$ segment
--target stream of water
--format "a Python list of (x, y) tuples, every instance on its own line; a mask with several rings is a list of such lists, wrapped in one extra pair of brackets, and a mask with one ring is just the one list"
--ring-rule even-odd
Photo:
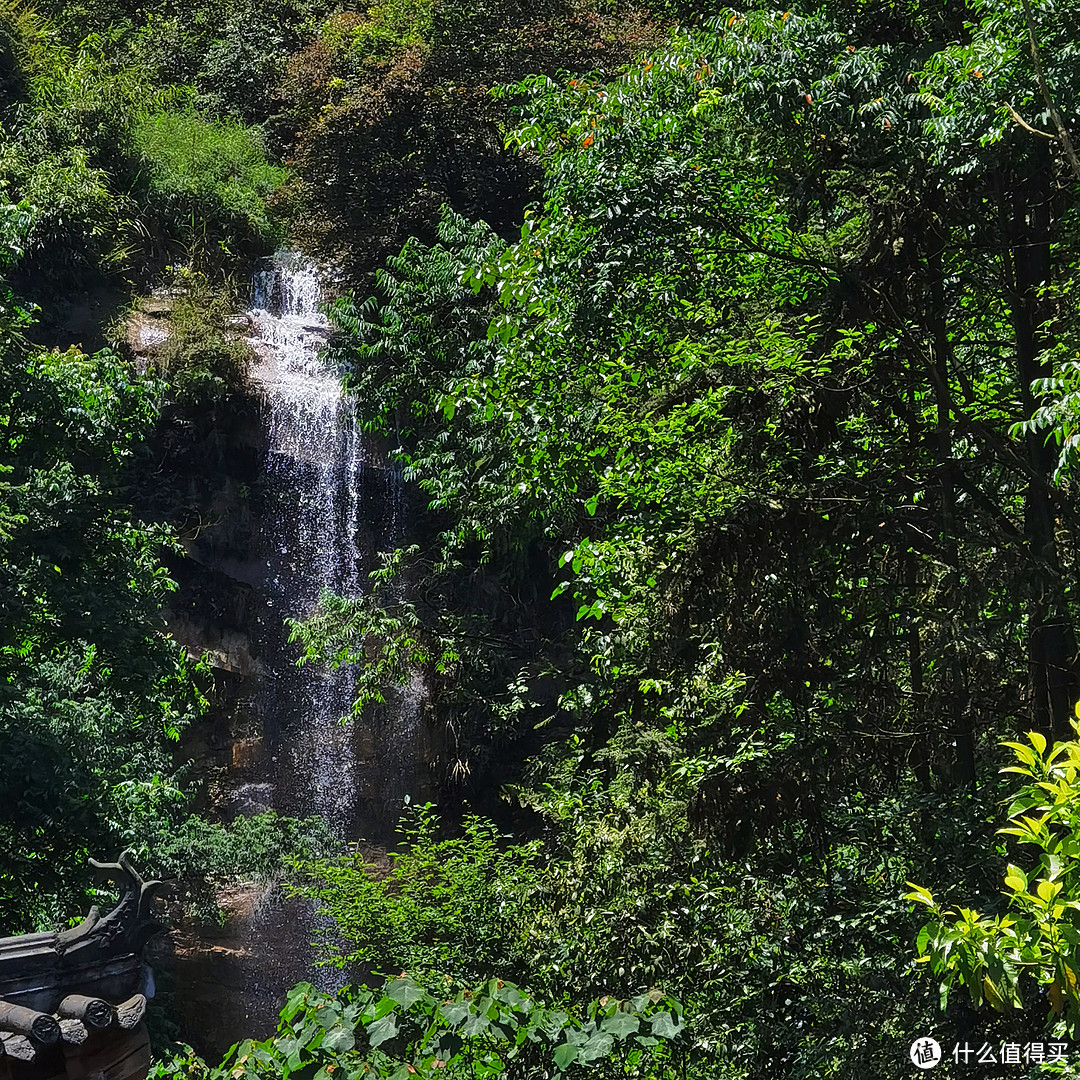
[(272, 756), (275, 808), (288, 813), (322, 815), (338, 836), (355, 835), (357, 752), (352, 729), (341, 724), (353, 701), (354, 674), (348, 667), (335, 671), (296, 664), (297, 650), (289, 647), (282, 621), (309, 615), (324, 589), (346, 596), (360, 596), (363, 553), (359, 547), (362, 505), (361, 490), (370, 480), (352, 401), (342, 390), (340, 377), (320, 360), (319, 351), (327, 332), (326, 318), (318, 310), (322, 292), (315, 268), (294, 256), (283, 256), (256, 274), (251, 318), (258, 361), (251, 375), (264, 397), (268, 444), (262, 525), (266, 570), (263, 656), (265, 676), (260, 691), (264, 746)]
[[(261, 609), (255, 643), (262, 671), (253, 702), (262, 732), (263, 774), (233, 787), (230, 810), (249, 814), (269, 809), (301, 817), (320, 816), (338, 840), (385, 839), (400, 811), (405, 794), (417, 797), (421, 695), (418, 684), (392, 697), (380, 712), (342, 725), (354, 699), (355, 674), (347, 667), (334, 671), (313, 664), (298, 666), (299, 646), (289, 642), (285, 620), (308, 617), (325, 589), (351, 598), (362, 594), (376, 553), (401, 542), (401, 481), (359, 431), (352, 399), (343, 392), (340, 373), (329, 368), (319, 354), (330, 328), (319, 308), (321, 291), (318, 269), (295, 254), (279, 254), (256, 274), (249, 318), (257, 360), (251, 375), (262, 402), (267, 452), (259, 499), (260, 537), (258, 547)], [(248, 921), (245, 946), (251, 974), (242, 992), (253, 1035), (267, 1033), (289, 987), (304, 979), (331, 989), (335, 970), (314, 968), (310, 944), (320, 925), (312, 906), (298, 900), (284, 903), (271, 888)]]

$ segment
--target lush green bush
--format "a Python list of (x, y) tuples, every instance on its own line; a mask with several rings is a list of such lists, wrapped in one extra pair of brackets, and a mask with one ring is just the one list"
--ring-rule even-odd
[(267, 207), (267, 199), (288, 176), (285, 169), (270, 164), (255, 132), (237, 121), (211, 121), (194, 112), (145, 111), (135, 117), (131, 129), (131, 144), (145, 171), (143, 182), (151, 194), (161, 200), (174, 222), (185, 223), (193, 238), (215, 226), (232, 236), (238, 229), (269, 243), (280, 229)]
[(1074, 722), (1075, 738), (1049, 746), (1039, 732), (1028, 732), (1027, 742), (1007, 742), (1014, 755), (1014, 763), (1002, 770), (1028, 778), (1009, 804), (1009, 824), (998, 831), (1026, 849), (1018, 858), (1028, 868), (1009, 862), (1004, 877), (1006, 904), (987, 913), (967, 907), (946, 910), (927, 888), (914, 884), (906, 898), (929, 908), (933, 917), (918, 934), (919, 961), (940, 979), (941, 1002), (945, 1003), (954, 984), (962, 985), (974, 1006), (988, 1005), (999, 1012), (1022, 1011), (1034, 1001), (1045, 1001), (1052, 1022), (1060, 1018), (1062, 1031), (1072, 1038), (1080, 1028), (1080, 801), (1080, 723)]
[(174, 773), (171, 744), (198, 709), (198, 698), (184, 654), (161, 634), (158, 614), (173, 586), (158, 558), (162, 547), (173, 542), (164, 529), (136, 521), (122, 496), (124, 470), (137, 460), (155, 411), (158, 383), (138, 378), (131, 366), (109, 351), (87, 357), (78, 350), (25, 357), (10, 348), (0, 360), (0, 697), (0, 794), (4, 806), (0, 827), (8, 853), (0, 885), (0, 919), (13, 930), (71, 915), (88, 883), (87, 853), (99, 856), (123, 845), (122, 837), (144, 819), (145, 802), (129, 786)]
[(228, 823), (212, 822), (191, 812), (189, 792), (156, 776), (148, 780), (130, 780), (119, 786), (115, 795), (118, 804), (131, 804), (130, 825), (122, 839), (146, 877), (157, 877), (171, 884), (170, 900), (189, 918), (204, 924), (223, 924), (226, 914), (217, 904), (220, 887), (237, 881), (264, 885), (279, 884), (289, 872), (289, 867), (296, 858), (324, 856), (333, 846), (326, 823), (319, 818), (299, 819), (284, 817), (270, 811), (249, 817), (240, 816)]
[(536, 843), (508, 845), (491, 823), (476, 817), (465, 818), (458, 836), (440, 836), (439, 818), (430, 805), (415, 808), (403, 819), (400, 849), (391, 856), (392, 868), (386, 873), (357, 854), (330, 861), (300, 863), (294, 868), (310, 882), (296, 890), (317, 900), (321, 909), (335, 920), (331, 941), (344, 940), (344, 946), (334, 944), (332, 954), (339, 964), (356, 963), (381, 971), (448, 972), (465, 981), (501, 974), (520, 979), (526, 970), (522, 960), (529, 947), (526, 915), (537, 903), (542, 880)]
[(210, 116), (235, 117), (247, 123), (264, 123), (274, 110), (274, 96), (289, 56), (308, 34), (301, 34), (299, 24), (305, 4), (297, 5), (286, 1), (272, 4), (239, 1), (229, 4), (223, 19), (204, 24), (204, 33), (207, 39), (199, 70), (192, 81), (200, 92), (201, 105)]
[(180, 1077), (210, 1080), (264, 1080), (297, 1074), (326, 1080), (339, 1070), (343, 1076), (381, 1078), (385, 1080), (495, 1080), (541, 1080), (590, 1072), (605, 1076), (665, 1078), (679, 1075), (680, 1034), (684, 1028), (681, 1004), (657, 989), (622, 1001), (607, 995), (580, 1012), (540, 1002), (510, 982), (495, 978), (465, 989), (447, 979), (430, 988), (404, 975), (386, 982), (381, 991), (348, 987), (335, 996), (320, 993), (306, 983), (293, 988), (283, 1009), (277, 1035), (263, 1043), (246, 1041), (233, 1048), (219, 1068), (211, 1069), (189, 1052), (157, 1066), (151, 1080)]
[[(85, 270), (122, 271), (180, 241), (195, 255), (200, 248), (221, 252), (240, 243), (268, 243), (279, 234), (266, 203), (287, 174), (269, 163), (259, 133), (234, 119), (215, 121), (193, 111), (198, 89), (178, 80), (192, 65), (181, 58), (193, 29), (164, 20), (146, 35), (134, 34), (128, 22), (65, 44), (51, 23), (13, 6), (0, 12), (0, 27), (10, 67), (0, 113), (5, 135), (0, 140), (0, 177), (14, 197), (31, 202), (39, 211), (27, 245), (33, 273), (72, 280)], [(204, 104), (237, 117), (265, 110), (269, 72), (254, 75), (262, 105), (252, 104), (251, 85), (229, 82), (245, 58), (211, 50), (205, 74), (198, 68)], [(159, 63), (152, 48), (139, 48), (161, 41), (164, 55)], [(273, 63), (284, 63), (279, 50)], [(245, 41), (243, 33), (228, 40)]]
[(387, 62), (405, 49), (413, 47), (427, 48), (431, 37), (433, 0), (385, 0), (369, 8), (365, 18), (350, 31), (348, 46), (353, 55), (363, 61)]
[(134, 104), (153, 102), (159, 97), (134, 70), (116, 70), (103, 54), (100, 39), (90, 39), (76, 49), (60, 46), (50, 25), (28, 11), (5, 14), (12, 68), (7, 82), (15, 91), (0, 112), (6, 135), (0, 140), (0, 177), (11, 194), (30, 203), (38, 210), (26, 246), (31, 263), (48, 275), (73, 277), (80, 270), (122, 262), (130, 219), (136, 215), (136, 205), (113, 174), (124, 169), (124, 158), (120, 148)]

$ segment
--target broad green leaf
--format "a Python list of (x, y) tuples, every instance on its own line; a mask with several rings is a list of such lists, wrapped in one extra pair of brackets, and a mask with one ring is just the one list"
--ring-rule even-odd
[(602, 1021), (600, 1026), (602, 1030), (615, 1036), (620, 1039), (624, 1039), (640, 1030), (640, 1022), (637, 1017), (627, 1012), (620, 1010)]
[(678, 1018), (674, 1012), (662, 1011), (652, 1018), (651, 1025), (652, 1034), (657, 1037), (666, 1039), (675, 1037), (682, 1031), (685, 1025), (683, 1021)]
[(406, 1010), (417, 1002), (422, 1000), (428, 996), (424, 990), (409, 978), (396, 978), (386, 985), (386, 994)]
[(370, 1043), (373, 1048), (377, 1048), (383, 1043), (397, 1035), (398, 1031), (397, 1013), (391, 1013), (368, 1026), (367, 1032)]
[(352, 1049), (355, 1044), (354, 1032), (343, 1026), (339, 1026), (329, 1029), (321, 1044), (321, 1048), (331, 1053), (342, 1053)]
[(580, 1052), (578, 1047), (570, 1043), (564, 1043), (555, 1049), (553, 1057), (557, 1069), (564, 1072), (570, 1065), (579, 1060), (579, 1056)]

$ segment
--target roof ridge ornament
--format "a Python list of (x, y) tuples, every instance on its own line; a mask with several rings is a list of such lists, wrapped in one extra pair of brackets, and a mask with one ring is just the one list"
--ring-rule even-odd
[(93, 906), (84, 920), (75, 927), (57, 934), (53, 947), (58, 954), (65, 955), (72, 951), (99, 952), (104, 954), (139, 953), (148, 940), (163, 927), (152, 910), (153, 899), (164, 883), (159, 880), (144, 880), (131, 862), (132, 849), (125, 849), (114, 863), (100, 862), (92, 858), (88, 860), (99, 878), (119, 884), (120, 896), (117, 905), (105, 916), (101, 917), (99, 905)]

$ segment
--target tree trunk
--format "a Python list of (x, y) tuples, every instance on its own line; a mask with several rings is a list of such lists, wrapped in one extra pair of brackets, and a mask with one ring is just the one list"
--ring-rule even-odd
[[(960, 552), (958, 543), (955, 480), (956, 463), (952, 443), (953, 407), (949, 380), (952, 366), (952, 347), (945, 316), (943, 253), (945, 240), (937, 228), (930, 226), (927, 255), (930, 345), (936, 405), (935, 458), (940, 499), (940, 524), (943, 561), (949, 568), (945, 595), (957, 605), (961, 604), (964, 593)], [(967, 706), (967, 682), (963, 668), (962, 648), (956, 630), (957, 616), (963, 618), (963, 612), (954, 612), (946, 638), (947, 662), (950, 675), (948, 708), (949, 730), (955, 749), (955, 777), (962, 785), (975, 781), (975, 745), (970, 711)]]
[[(1075, 689), (1076, 639), (1063, 599), (1061, 567), (1056, 540), (1056, 520), (1050, 486), (1057, 453), (1041, 432), (1026, 434), (1027, 457), (1032, 467), (1025, 498), (1025, 534), (1031, 559), (1031, 604), (1028, 626), (1028, 653), (1033, 725), (1050, 739), (1067, 737)], [(1043, 357), (1051, 342), (1050, 305), (1040, 293), (1051, 281), (1051, 242), (1055, 219), (1053, 163), (1048, 148), (1036, 146), (1026, 175), (1016, 178), (1004, 193), (1006, 234), (1005, 265), (1014, 330), (1018, 377), (1025, 417), (1029, 418), (1041, 403), (1031, 389), (1032, 381), (1052, 375), (1051, 362)]]

